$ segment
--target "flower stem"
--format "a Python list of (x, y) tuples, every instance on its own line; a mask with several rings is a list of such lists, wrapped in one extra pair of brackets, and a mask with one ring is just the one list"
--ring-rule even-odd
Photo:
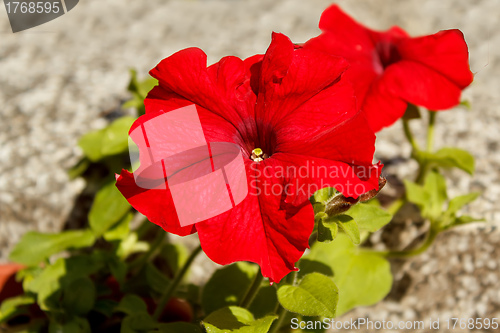
[(263, 276), (261, 272), (260, 267), (254, 278), (250, 286), (246, 292), (242, 300), (239, 305), (240, 307), (247, 308), (249, 307), (259, 291), (263, 280)]
[(274, 322), (270, 329), (269, 333), (277, 333), (283, 325), (285, 319), (287, 315), (287, 310), (285, 309), (280, 305), (278, 310), (276, 314), (277, 314), (278, 318), (277, 321)]
[[(434, 132), (436, 120), (437, 112), (428, 110), (429, 116), (427, 135), (426, 150), (428, 153), (432, 153), (434, 144)], [(429, 169), (429, 164), (425, 159), (419, 161), (419, 170), (418, 174), (416, 178), (416, 183), (422, 184)]]
[[(288, 311), (284, 308), (281, 305), (278, 300), (277, 305), (277, 307), (275, 313), (276, 313), (278, 317), (277, 321), (273, 323), (269, 332), (267, 333), (277, 333), (283, 325), (283, 323), (287, 315)], [(298, 271), (291, 271), (286, 277), (286, 283), (289, 284), (294, 285), (296, 284), (298, 275)]]
[(379, 253), (386, 257), (391, 258), (407, 258), (415, 256), (421, 254), (427, 250), (433, 243), (440, 231), (435, 228), (431, 228), (425, 241), (421, 246), (415, 249), (407, 251), (383, 251)]
[(136, 272), (140, 271), (142, 268), (147, 262), (153, 254), (163, 243), (164, 242), (166, 233), (164, 232), (158, 232), (152, 244), (151, 245), (149, 250), (140, 257), (137, 259), (131, 262), (129, 266), (129, 269), (133, 270)]
[(157, 306), (153, 315), (154, 319), (158, 320), (163, 310), (177, 288), (193, 262), (196, 257), (202, 250), (201, 245), (200, 245), (192, 252), (182, 267), (177, 273), (174, 279), (168, 286), (161, 298)]
[(433, 148), (434, 140), (434, 131), (437, 113), (434, 111), (429, 111), (431, 110), (428, 111), (429, 115), (429, 119), (427, 137), (427, 152), (432, 152)]
[(420, 149), (412, 133), (409, 125), (409, 121), (405, 119), (403, 119), (403, 126), (405, 135), (407, 139), (410, 143), (414, 151), (419, 151)]
[(387, 212), (394, 216), (406, 203), (407, 201), (406, 197), (403, 197), (396, 200), (387, 208)]

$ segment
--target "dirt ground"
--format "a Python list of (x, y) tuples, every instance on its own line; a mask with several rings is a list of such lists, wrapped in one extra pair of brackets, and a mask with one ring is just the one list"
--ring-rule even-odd
[[(198, 46), (206, 52), (210, 63), (226, 55), (245, 57), (266, 51), (272, 31), (283, 32), (296, 42), (302, 42), (318, 34), (317, 23), (321, 13), (332, 1), (322, 0), (251, 0), (180, 0), (176, 1), (82, 0), (71, 12), (47, 24), (16, 34), (11, 33), (5, 10), (0, 9), (0, 260), (5, 261), (9, 251), (22, 234), (28, 230), (55, 231), (63, 226), (84, 184), (80, 181), (68, 182), (66, 171), (82, 154), (76, 146), (78, 138), (85, 132), (106, 126), (106, 115), (118, 108), (127, 97), (126, 88), (129, 78), (128, 68), (136, 68), (143, 76), (163, 58), (185, 47)], [(500, 318), (500, 220), (500, 179), (499, 125), (500, 85), (500, 0), (346, 0), (337, 2), (358, 20), (375, 29), (385, 29), (397, 24), (413, 35), (430, 34), (442, 29), (458, 28), (463, 31), (470, 49), (471, 67), (476, 80), (463, 96), (471, 102), (472, 111), (457, 109), (439, 114), (436, 146), (457, 146), (471, 151), (477, 160), (477, 171), (473, 178), (458, 171), (450, 174), (450, 196), (481, 190), (481, 198), (466, 210), (468, 214), (486, 218), (487, 223), (468, 225), (442, 234), (432, 248), (422, 256), (394, 264), (396, 279), (393, 292), (382, 303), (345, 314), (342, 319), (368, 317), (374, 320), (404, 321), (457, 318)], [(402, 142), (401, 127), (396, 125), (378, 135), (377, 157), (384, 160), (398, 160), (400, 164), (387, 168), (386, 173), (402, 179), (417, 167), (406, 159), (410, 151), (410, 146)], [(407, 233), (399, 236), (410, 238), (420, 231), (409, 221), (399, 221)], [(203, 276), (204, 265), (201, 261), (196, 274)], [(421, 128), (415, 127), (418, 135), (423, 136)], [(396, 189), (388, 186), (388, 194)], [(442, 326), (438, 331), (449, 331)]]

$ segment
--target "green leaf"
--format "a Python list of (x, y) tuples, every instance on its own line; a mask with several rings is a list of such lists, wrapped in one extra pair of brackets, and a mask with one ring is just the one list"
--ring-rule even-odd
[(79, 317), (75, 317), (68, 321), (61, 323), (54, 321), (56, 320), (51, 320), (49, 324), (49, 333), (90, 333), (91, 329), (88, 320), (84, 318)]
[(357, 245), (360, 244), (360, 234), (359, 229), (356, 223), (353, 218), (347, 215), (337, 215), (328, 218), (327, 221), (331, 222), (335, 221), (340, 227), (349, 237), (353, 243), (353, 244)]
[(108, 318), (111, 317), (115, 310), (118, 304), (119, 303), (115, 301), (110, 299), (99, 299), (95, 302), (93, 310), (102, 314)]
[(32, 292), (37, 294), (37, 302), (43, 310), (60, 310), (62, 305), (60, 300), (64, 289), (70, 286), (72, 282), (82, 277), (85, 277), (96, 272), (103, 267), (103, 263), (96, 258), (91, 256), (85, 256), (75, 256), (67, 258), (60, 258), (53, 264), (48, 266), (35, 278), (26, 285), (26, 291)]
[(123, 285), (128, 269), (128, 264), (124, 261), (120, 259), (117, 255), (111, 252), (99, 250), (94, 250), (94, 254), (102, 259), (103, 262), (109, 270), (112, 275), (120, 285)]
[(133, 117), (126, 116), (117, 119), (113, 122), (105, 129), (104, 134), (102, 138), (102, 142), (101, 151), (102, 156), (109, 156), (126, 152), (128, 151), (128, 132), (132, 125), (136, 119)]
[(477, 218), (466, 215), (463, 215), (455, 219), (453, 226), (461, 225), (466, 224), (473, 222), (483, 222), (486, 220), (482, 218)]
[(134, 253), (141, 252), (145, 252), (149, 250), (150, 246), (148, 242), (139, 241), (137, 233), (133, 232), (133, 233), (128, 234), (128, 236), (121, 241), (118, 248), (116, 253), (120, 258), (124, 260), (130, 255)]
[(272, 323), (277, 317), (276, 315), (270, 315), (260, 319), (255, 320), (253, 316), (248, 310), (234, 306), (230, 306), (216, 311), (212, 313), (204, 319), (202, 323), (208, 333), (226, 333), (230, 332), (247, 333), (267, 333)]
[(424, 188), (429, 194), (429, 201), (426, 206), (427, 210), (422, 212), (423, 215), (430, 218), (435, 220), (439, 218), (443, 211), (443, 205), (447, 199), (446, 186), (446, 182), (443, 176), (438, 173), (434, 171), (430, 171), (427, 175), (424, 181)]
[(120, 333), (140, 333), (149, 331), (157, 328), (158, 324), (149, 314), (144, 312), (137, 313), (131, 314), (125, 318), (122, 322)]
[(133, 213), (129, 212), (120, 219), (116, 224), (103, 234), (103, 238), (107, 241), (111, 241), (124, 239), (129, 233), (130, 231), (130, 223), (135, 215)]
[(460, 106), (464, 107), (466, 110), (470, 111), (472, 108), (471, 104), (469, 100), (462, 100), (459, 105)]
[(357, 204), (351, 207), (345, 214), (352, 217), (360, 230), (366, 230), (371, 232), (375, 232), (387, 224), (392, 220), (392, 215), (388, 212), (380, 207), (370, 204), (364, 204), (360, 203), (362, 204)]
[(151, 333), (155, 332), (166, 333), (202, 333), (202, 332), (201, 328), (197, 325), (192, 324), (183, 322), (176, 322), (172, 323), (162, 324), (158, 325), (158, 329), (154, 331), (149, 332)]
[(474, 157), (468, 152), (462, 149), (445, 147), (441, 149), (434, 153), (420, 151), (417, 156), (417, 159), (424, 160), (433, 165), (446, 168), (456, 167), (472, 175), (475, 169), (475, 164)]
[(421, 209), (427, 205), (430, 200), (430, 194), (421, 186), (415, 183), (405, 179), (404, 182), (405, 187), (406, 191), (406, 196), (409, 202), (416, 204)]
[(318, 241), (323, 242), (330, 242), (334, 240), (337, 234), (338, 230), (338, 225), (336, 221), (332, 221), (327, 218), (322, 218), (318, 220), (317, 239)]
[(135, 120), (133, 117), (126, 116), (119, 118), (103, 129), (92, 131), (81, 137), (78, 144), (88, 159), (93, 162), (97, 162), (105, 157), (128, 152), (128, 132), (130, 128)]
[(133, 97), (125, 103), (124, 102), (123, 108), (127, 108), (131, 107), (136, 109), (139, 115), (144, 114), (145, 110), (144, 104), (143, 102), (148, 93), (154, 86), (158, 84), (157, 80), (153, 78), (148, 78), (140, 82), (137, 78), (137, 73), (134, 69), (130, 70), (131, 75), (131, 79), (128, 87), (128, 91), (132, 94)]
[(22, 281), (23, 286), (23, 290), (28, 290), (28, 285), (43, 272), (43, 268), (42, 268), (38, 266), (30, 266), (18, 271), (16, 275), (16, 281)]
[(129, 92), (136, 93), (144, 99), (152, 88), (158, 84), (158, 80), (154, 79), (156, 78), (149, 77), (141, 81), (138, 80), (137, 75), (137, 71), (133, 69), (130, 69), (130, 71), (131, 79), (129, 83), (128, 90)]
[(323, 263), (319, 261), (306, 259), (307, 258), (301, 258), (298, 263), (298, 268), (300, 269), (298, 273), (298, 278), (301, 279), (306, 275), (315, 272), (328, 276), (333, 277), (333, 272), (330, 266), (326, 265)]
[(112, 181), (103, 186), (97, 193), (88, 216), (90, 226), (96, 236), (100, 236), (107, 231), (111, 227), (123, 218), (130, 209), (130, 205), (117, 188), (114, 181)]
[(464, 195), (458, 196), (450, 200), (447, 211), (446, 212), (447, 214), (452, 215), (456, 214), (461, 208), (470, 203), (474, 201), (479, 197), (480, 193), (478, 192), (475, 192)]
[(94, 306), (95, 301), (96, 297), (96, 290), (93, 282), (90, 278), (86, 277), (82, 277), (70, 282), (64, 289), (62, 301), (63, 307), (73, 314), (78, 315), (86, 315)]
[(337, 195), (341, 195), (341, 193), (339, 192), (334, 188), (327, 187), (319, 190), (314, 193), (311, 199), (312, 203), (326, 203), (331, 200), (332, 197)]
[(143, 299), (136, 295), (132, 294), (126, 294), (121, 300), (118, 305), (115, 309), (115, 312), (122, 312), (129, 315), (133, 315), (135, 313), (147, 313), (147, 306)]
[(89, 132), (80, 138), (78, 145), (83, 151), (85, 155), (90, 161), (95, 162), (99, 161), (103, 156), (101, 152), (102, 143), (105, 133), (105, 132), (102, 128), (101, 130), (97, 130)]
[(35, 300), (33, 296), (27, 295), (22, 295), (20, 296), (14, 297), (3, 300), (0, 307), (0, 324), (21, 313), (24, 312), (24, 308), (28, 305), (34, 304)]
[(26, 233), (16, 245), (10, 254), (9, 259), (14, 262), (20, 263), (26, 265), (36, 265), (55, 254), (65, 250), (82, 248), (90, 246), (95, 242), (95, 238), (90, 230), (79, 230), (75, 231), (65, 231), (58, 233), (48, 233), (30, 232)]
[(68, 176), (71, 180), (75, 179), (80, 176), (87, 170), (91, 163), (91, 162), (88, 158), (84, 157), (72, 167), (68, 170)]
[(163, 245), (160, 252), (161, 257), (165, 258), (167, 262), (172, 275), (173, 277), (177, 272), (182, 267), (189, 256), (189, 252), (186, 247), (182, 244), (177, 243), (173, 244), (168, 243)]
[(145, 270), (146, 280), (151, 289), (161, 294), (163, 293), (170, 283), (169, 279), (161, 272), (151, 263), (147, 263), (145, 266)]
[(245, 292), (250, 285), (253, 278), (257, 272), (257, 266), (244, 262), (238, 262), (224, 267), (215, 271), (215, 272), (206, 284), (203, 289), (201, 297), (201, 302), (204, 313), (209, 314), (218, 309), (231, 305), (238, 305), (244, 296)]
[(325, 204), (321, 202), (317, 202), (313, 203), (313, 208), (315, 216), (319, 214), (324, 214), (324, 212), (326, 208)]
[(276, 288), (268, 284), (261, 286), (258, 292), (251, 304), (248, 310), (258, 319), (270, 314), (273, 314), (277, 300)]
[(392, 281), (392, 277), (389, 262), (381, 256), (375, 253), (361, 249), (353, 245), (347, 235), (339, 234), (335, 240), (329, 244), (317, 242), (313, 245), (309, 254), (305, 256), (305, 259), (318, 261), (330, 266), (334, 273), (333, 281), (337, 285), (339, 292), (339, 299), (337, 307), (337, 315), (339, 316), (353, 308), (359, 306), (368, 306), (376, 303), (385, 297), (391, 289)]
[(331, 318), (335, 317), (336, 310), (338, 299), (338, 291), (337, 287), (331, 278), (319, 273), (312, 273), (307, 275), (299, 282), (298, 286), (288, 285), (284, 285), (279, 288), (277, 293), (280, 304), (289, 311), (308, 316), (321, 316)]

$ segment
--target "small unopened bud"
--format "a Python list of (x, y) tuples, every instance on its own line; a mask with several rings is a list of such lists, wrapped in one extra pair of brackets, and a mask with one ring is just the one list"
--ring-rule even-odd
[(378, 189), (375, 189), (365, 193), (360, 196), (359, 199), (361, 202), (365, 202), (375, 197), (386, 184), (386, 178), (385, 178), (381, 176), (379, 178), (379, 185)]
[(329, 216), (333, 216), (341, 214), (347, 211), (352, 206), (360, 202), (365, 202), (375, 197), (386, 184), (386, 179), (380, 175), (379, 180), (379, 185), (378, 189), (372, 190), (361, 195), (356, 199), (339, 194), (326, 203), (325, 212)]

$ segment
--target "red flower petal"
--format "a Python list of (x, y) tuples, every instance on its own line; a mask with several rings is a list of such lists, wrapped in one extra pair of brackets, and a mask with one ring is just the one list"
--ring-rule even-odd
[(333, 187), (347, 197), (357, 198), (361, 195), (371, 190), (379, 188), (378, 181), (382, 169), (382, 165), (353, 165), (342, 162), (319, 158), (304, 157), (300, 155), (286, 154), (276, 154), (275, 158), (281, 162), (280, 168), (274, 168), (271, 172), (275, 173), (284, 172), (287, 176), (286, 185), (286, 202), (295, 205), (301, 204), (305, 202), (318, 190), (327, 187)]
[[(350, 83), (343, 79), (317, 93), (306, 102), (302, 104), (292, 113), (280, 120), (275, 129), (277, 138), (277, 145), (276, 150), (280, 152), (298, 153), (307, 155), (316, 150), (315, 146), (321, 141), (328, 142), (328, 153), (331, 153), (332, 146), (331, 134), (350, 120), (358, 113), (353, 89)], [(376, 139), (365, 122), (355, 129), (360, 140), (368, 139), (364, 143), (369, 147), (370, 143)], [(334, 160), (343, 157), (337, 154), (328, 157)], [(357, 157), (361, 156), (363, 152), (354, 152)], [(373, 156), (373, 151), (371, 151), (370, 162)]]
[(407, 102), (400, 97), (396, 96), (385, 86), (386, 76), (384, 76), (373, 81), (368, 92), (363, 104), (362, 109), (372, 130), (376, 132), (380, 131), (383, 128), (391, 125), (403, 116), (407, 107)]
[[(239, 144), (243, 143), (243, 137), (237, 128), (233, 124), (217, 114), (198, 105), (196, 107), (206, 139), (210, 142), (231, 142)], [(149, 94), (145, 101), (146, 109), (147, 113), (139, 118), (132, 127), (131, 131), (137, 126), (151, 118), (156, 116), (160, 113), (175, 110), (181, 107), (193, 104), (188, 100), (157, 85)]]
[(319, 93), (340, 79), (340, 75), (347, 69), (347, 62), (343, 59), (320, 51), (301, 49), (294, 50), (294, 46), (287, 36), (273, 32), (272, 42), (262, 61), (262, 70), (260, 78), (259, 92), (256, 109), (256, 118), (269, 126), (276, 126), (287, 116), (296, 117), (297, 109)]
[(384, 83), (389, 91), (393, 94), (415, 105), (420, 105), (432, 110), (441, 110), (450, 108), (460, 103), (461, 89), (455, 84), (439, 73), (422, 64), (416, 62), (403, 60), (387, 68), (384, 74)]
[(298, 188), (302, 191), (292, 190), (286, 201), (297, 205), (308, 199), (316, 190), (326, 187), (334, 187), (346, 196), (356, 198), (360, 195), (378, 187), (378, 180), (382, 166), (372, 165), (375, 139), (375, 135), (370, 129), (363, 113), (359, 113), (339, 125), (313, 138), (280, 144), (279, 149), (284, 152), (272, 156), (281, 161), (284, 166), (296, 174), (288, 173), (286, 177), (291, 189)]
[[(250, 69), (252, 65), (259, 61), (259, 57), (253, 57), (246, 61), (233, 57), (225, 57), (218, 63), (207, 68), (207, 56), (203, 51), (197, 48), (190, 48), (178, 52), (160, 62), (149, 74), (158, 79), (161, 88), (208, 110), (234, 125), (242, 123), (242, 119), (252, 117), (253, 113), (248, 112), (248, 105), (255, 105), (255, 96), (250, 87)], [(150, 98), (154, 98), (154, 94), (146, 99), (147, 103)]]
[(164, 189), (145, 189), (137, 186), (134, 175), (126, 170), (122, 170), (121, 174), (117, 178), (116, 186), (127, 200), (137, 211), (148, 217), (149, 220), (162, 228), (166, 231), (182, 236), (188, 235), (196, 232), (196, 226), (192, 225), (184, 227), (181, 227), (176, 213), (171, 194), (168, 188)]
[[(265, 173), (263, 169), (266, 163), (257, 163), (248, 161), (247, 166), (253, 173), (249, 178), (249, 194), (244, 201), (231, 210), (204, 222), (198, 223), (197, 228), (203, 250), (214, 262), (224, 265), (239, 261), (250, 261), (259, 264), (264, 276), (269, 277), (271, 282), (278, 282), (287, 274), (294, 269), (294, 263), (298, 261), (308, 246), (308, 240), (314, 226), (314, 213), (311, 205), (306, 203), (299, 207), (294, 207), (282, 204), (280, 191), (283, 187), (282, 181), (272, 177), (264, 177)], [(268, 159), (270, 163), (275, 163)]]
[(421, 37), (404, 39), (398, 45), (398, 50), (403, 59), (415, 61), (428, 67), (441, 74), (460, 88), (463, 89), (469, 85), (473, 79), (473, 75), (469, 68), (469, 57), (468, 48), (464, 38), (463, 34), (460, 30), (454, 29), (439, 32), (435, 34)]
[(335, 37), (328, 41), (328, 49), (333, 50), (332, 47), (340, 47), (336, 54), (348, 54), (360, 52), (367, 53), (371, 52), (374, 48), (373, 43), (365, 27), (361, 25), (340, 9), (339, 5), (332, 5), (323, 12), (320, 19), (319, 26), (320, 29), (325, 32), (335, 32)]

